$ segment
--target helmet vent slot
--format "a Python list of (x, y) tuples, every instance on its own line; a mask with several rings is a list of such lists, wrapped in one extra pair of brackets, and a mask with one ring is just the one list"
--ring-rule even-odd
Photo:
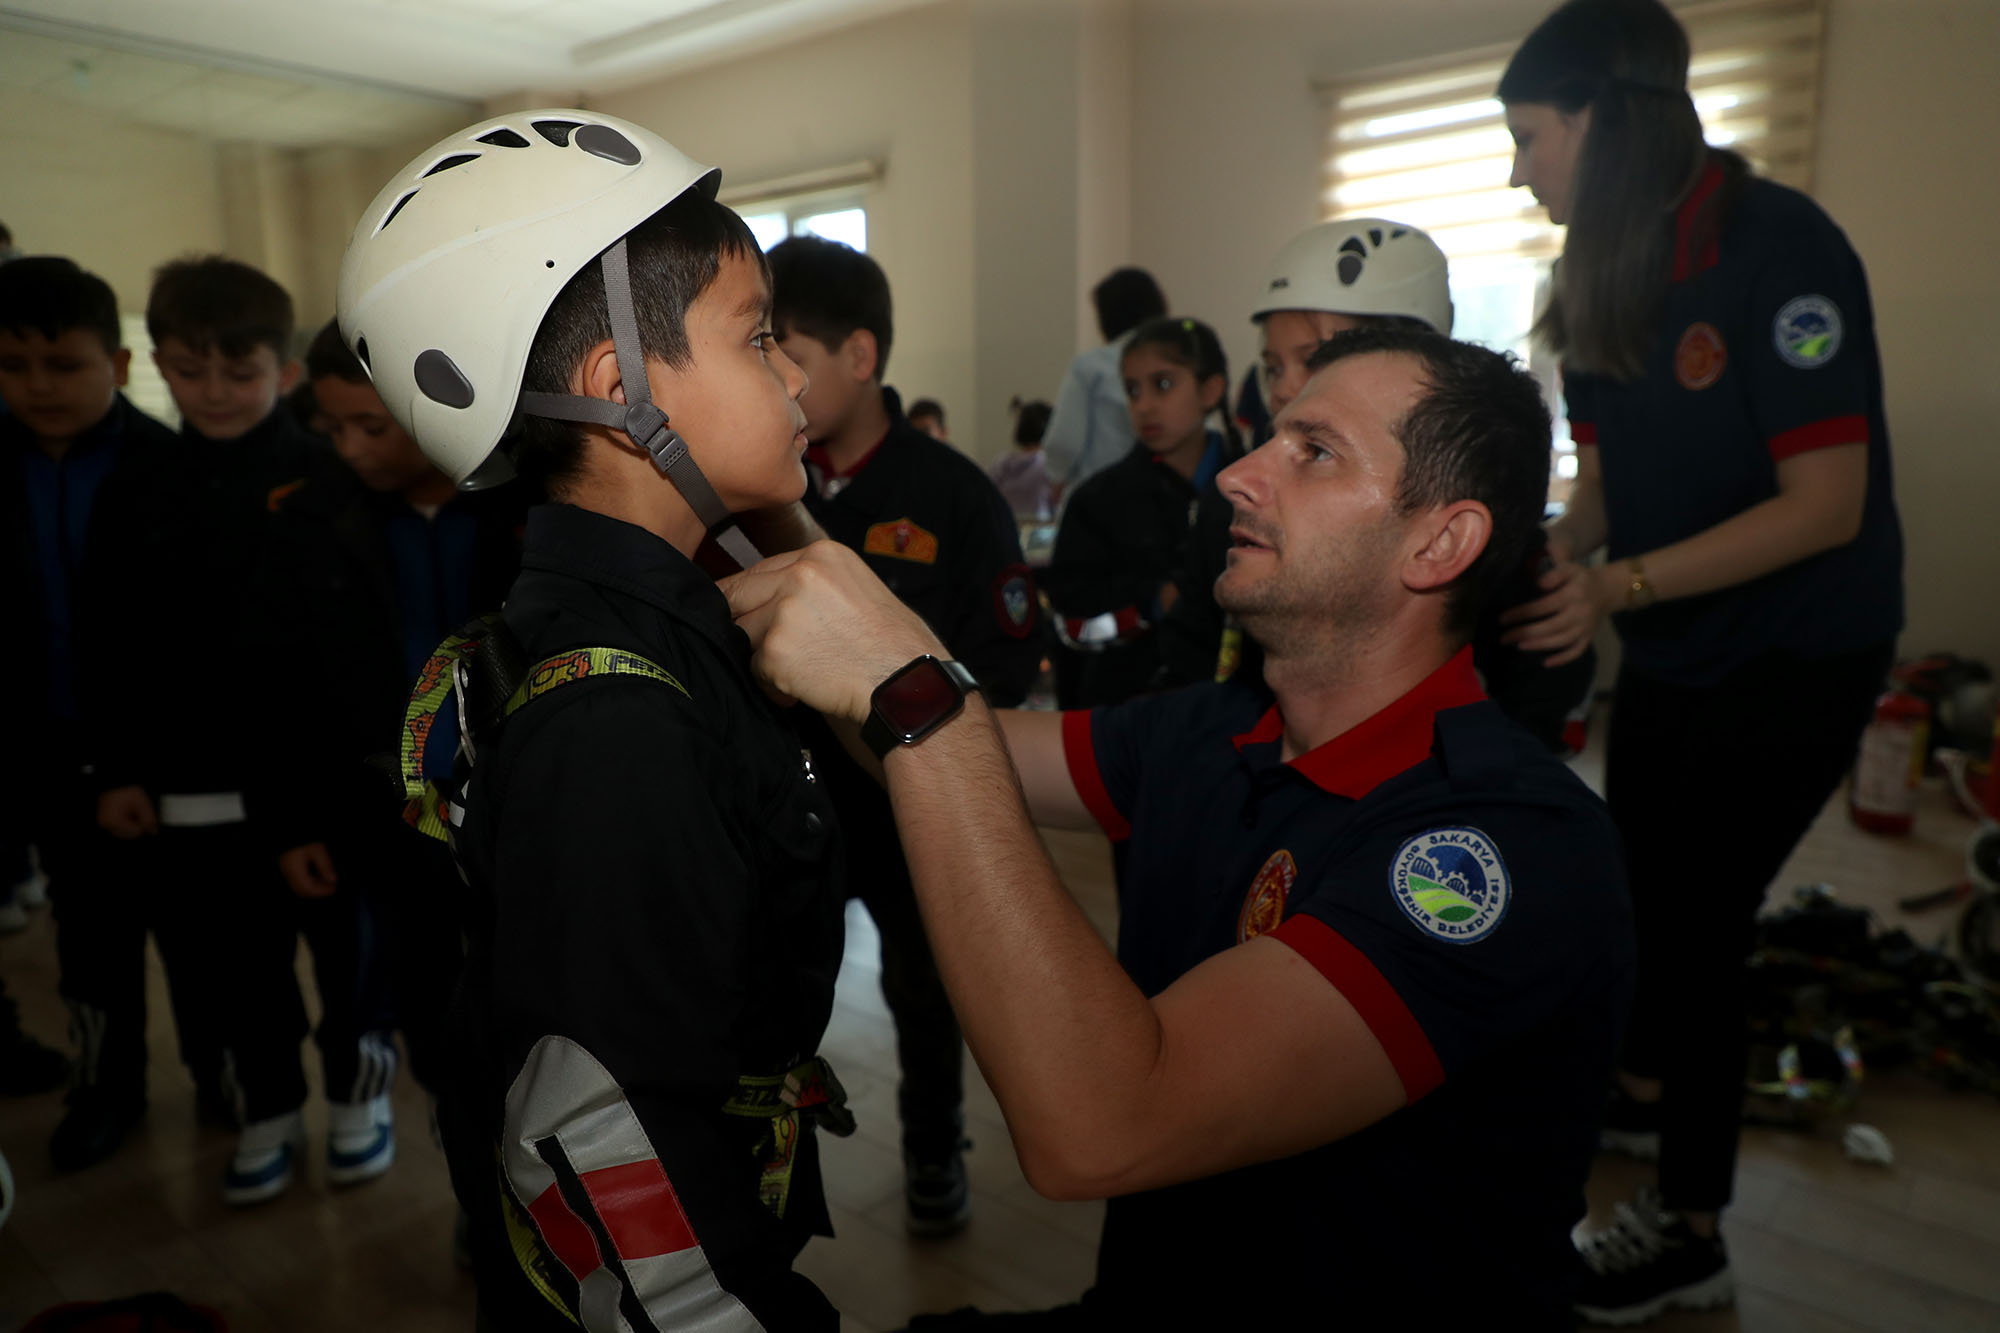
[(377, 229), (377, 234), (386, 229), (408, 203), (414, 198), (418, 191), (412, 190), (398, 199), (381, 221)]
[(513, 148), (525, 148), (530, 145), (525, 138), (511, 128), (502, 127), (479, 137), (478, 141), (500, 147)]
[(365, 337), (357, 339), (354, 350), (357, 358), (362, 364), (365, 369), (371, 369), (368, 349)]
[(477, 160), (480, 155), (475, 153), (455, 154), (442, 159), (423, 173), (426, 178)]
[(551, 119), (533, 121), (532, 125), (536, 132), (551, 143), (563, 147), (569, 146), (571, 133), (581, 127), (581, 122)]
[(578, 129), (573, 137), (577, 147), (590, 154), (626, 166), (636, 166), (641, 160), (640, 150), (630, 139), (609, 126), (600, 124), (590, 124)]

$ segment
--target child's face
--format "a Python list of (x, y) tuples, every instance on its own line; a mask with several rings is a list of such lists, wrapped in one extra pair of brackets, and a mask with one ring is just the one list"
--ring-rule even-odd
[(1286, 310), (1273, 312), (1261, 321), (1262, 344), (1260, 370), (1267, 409), (1274, 418), (1298, 396), (1310, 376), (1306, 365), (1320, 344), (1340, 332), (1359, 327), (1359, 322), (1350, 316), (1324, 311)]
[(168, 337), (159, 343), (153, 357), (184, 420), (206, 438), (217, 441), (235, 440), (250, 431), (268, 417), (281, 396), (292, 388), (298, 374), (297, 364), (283, 362), (274, 348), (261, 344), (245, 355), (230, 358), (214, 347), (198, 352), (176, 337)]
[(49, 340), (38, 331), (0, 329), (0, 397), (39, 441), (64, 445), (97, 424), (111, 409), (118, 389), (127, 382), (130, 354), (127, 349), (107, 350), (96, 331), (74, 327)]
[(649, 359), (649, 380), (653, 396), (686, 441), (704, 475), (731, 512), (790, 503), (801, 497), (807, 482), (801, 459), (806, 445), (805, 417), (798, 401), (807, 388), (807, 375), (786, 354), (770, 330), (771, 295), (760, 266), (748, 256), (726, 255), (718, 276), (688, 310), (685, 326), (692, 357), (685, 369)]
[(390, 416), (371, 384), (351, 382), (333, 374), (314, 378), (312, 385), (321, 425), (341, 458), (372, 491), (400, 494), (442, 476), (423, 455), (415, 442)]
[(839, 347), (829, 348), (811, 335), (796, 329), (780, 329), (783, 351), (804, 370), (810, 385), (799, 402), (806, 415), (808, 438), (819, 445), (841, 434), (863, 393), (872, 390), (873, 370), (872, 339), (856, 329)]
[(1134, 434), (1154, 453), (1168, 453), (1204, 435), (1205, 418), (1219, 400), (1224, 384), (1218, 375), (1201, 382), (1190, 369), (1169, 359), (1156, 348), (1141, 345), (1126, 353), (1121, 367)]

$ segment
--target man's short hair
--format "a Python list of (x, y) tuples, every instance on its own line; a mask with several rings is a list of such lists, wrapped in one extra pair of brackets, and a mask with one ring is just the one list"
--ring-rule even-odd
[(1405, 354), (1420, 362), (1424, 392), (1393, 430), (1405, 454), (1393, 503), (1402, 515), (1467, 499), (1481, 502), (1492, 515), (1493, 529), (1484, 550), (1452, 585), (1447, 603), (1446, 629), (1467, 637), (1497, 590), (1516, 574), (1536, 544), (1547, 499), (1551, 420), (1538, 383), (1512, 356), (1447, 338), (1429, 329), (1363, 328), (1339, 333), (1321, 345), (1307, 363), (1311, 373), (1348, 358), (1371, 353)]
[(1113, 271), (1093, 288), (1091, 295), (1100, 329), (1107, 342), (1115, 339), (1148, 320), (1163, 317), (1167, 314), (1165, 298), (1154, 278), (1145, 269), (1126, 267)]
[[(749, 257), (765, 268), (755, 236), (735, 212), (695, 189), (681, 194), (626, 234), (629, 280), (644, 356), (685, 370), (694, 360), (686, 329), (687, 312), (719, 276), (726, 256)], [(612, 338), (601, 266), (594, 258), (572, 277), (549, 306), (532, 343), (523, 376), (523, 391), (571, 394), (571, 378), (592, 348)], [(554, 494), (575, 477), (583, 457), (583, 427), (575, 423), (522, 414), (506, 444), (517, 475), (546, 494)]]
[(906, 411), (907, 419), (914, 420), (926, 417), (933, 418), (942, 424), (947, 420), (945, 410), (939, 401), (931, 398), (922, 398), (913, 402)]
[(886, 274), (873, 258), (844, 244), (815, 236), (795, 236), (780, 243), (769, 252), (774, 298), (774, 326), (782, 336), (797, 333), (810, 336), (831, 352), (839, 348), (857, 328), (872, 333), (877, 347), (876, 380), (884, 378), (893, 339), (892, 299)]
[(367, 370), (345, 343), (336, 320), (332, 320), (320, 329), (310, 343), (305, 354), (307, 380), (332, 377), (354, 384), (371, 383)]
[(87, 329), (97, 336), (108, 355), (121, 347), (121, 329), (116, 297), (108, 283), (64, 257), (31, 256), (0, 265), (0, 327), (19, 335), (32, 331), (52, 342), (72, 329)]
[(289, 357), (295, 317), (290, 296), (275, 280), (249, 264), (218, 255), (173, 260), (156, 271), (146, 310), (147, 331), (156, 347), (174, 337), (199, 354), (214, 349), (229, 358), (248, 356), (259, 347), (270, 347), (281, 361)]

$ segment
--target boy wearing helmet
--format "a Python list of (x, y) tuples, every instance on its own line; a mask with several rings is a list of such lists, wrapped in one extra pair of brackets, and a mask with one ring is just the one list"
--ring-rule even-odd
[[(461, 486), (515, 470), (552, 496), (527, 517), (520, 577), (498, 624), (456, 665), (470, 774), (443, 813), (468, 886), (466, 974), (454, 1007), (442, 1127), (456, 1191), (467, 1211), (484, 1328), (836, 1328), (834, 1309), (790, 1264), (811, 1234), (830, 1234), (812, 1126), (849, 1127), (837, 1085), (814, 1053), (829, 1014), (842, 941), (834, 820), (794, 735), (748, 674), (748, 644), (693, 555), (730, 513), (795, 503), (804, 489), (803, 375), (771, 337), (768, 272), (749, 229), (713, 197), (719, 177), (640, 127), (583, 110), (516, 113), (474, 126), (414, 160), (364, 213), (342, 268), (340, 327), (395, 418)], [(732, 530), (722, 544), (752, 554)]]
[[(1267, 410), (1274, 418), (1297, 396), (1309, 376), (1307, 364), (1324, 340), (1346, 330), (1364, 327), (1400, 327), (1451, 334), (1454, 319), (1446, 255), (1424, 231), (1382, 218), (1363, 217), (1317, 224), (1290, 241), (1274, 260), (1251, 317), (1260, 329), (1261, 374)], [(1215, 580), (1225, 568), (1233, 506), (1212, 485), (1203, 492), (1188, 544), (1178, 600), (1166, 615), (1161, 636), (1165, 683), (1177, 685), (1258, 672), (1262, 656), (1256, 644), (1228, 627), (1212, 593)], [(1566, 722), (1573, 707), (1587, 695), (1595, 675), (1594, 652), (1553, 671), (1545, 665), (1547, 653), (1524, 653), (1500, 642), (1499, 610), (1535, 599), (1543, 551), (1538, 546), (1519, 572), (1502, 587), (1472, 639), (1477, 667), (1494, 702), (1552, 751), (1565, 749)]]

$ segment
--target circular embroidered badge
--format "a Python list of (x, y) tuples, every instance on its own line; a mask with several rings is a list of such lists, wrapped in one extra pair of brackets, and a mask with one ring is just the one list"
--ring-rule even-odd
[(1677, 381), (1685, 390), (1698, 391), (1708, 388), (1720, 378), (1727, 363), (1726, 347), (1718, 330), (1709, 322), (1697, 322), (1687, 328), (1677, 345), (1674, 362)]
[(1478, 828), (1447, 827), (1427, 831), (1406, 841), (1392, 862), (1390, 873), (1392, 893), (1408, 917), (1421, 929), (1438, 938), (1455, 943), (1471, 943), (1491, 933), (1504, 917), (1510, 898), (1510, 879), (1496, 844)]
[(1297, 877), (1296, 865), (1288, 850), (1278, 850), (1266, 861), (1254, 879), (1239, 915), (1238, 938), (1240, 943), (1269, 932), (1281, 923), (1289, 892)]
[(1797, 368), (1812, 369), (1827, 364), (1837, 353), (1842, 342), (1843, 323), (1839, 307), (1828, 298), (1815, 294), (1795, 298), (1782, 307), (1774, 320), (1773, 337), (1776, 350), (1785, 363)]

